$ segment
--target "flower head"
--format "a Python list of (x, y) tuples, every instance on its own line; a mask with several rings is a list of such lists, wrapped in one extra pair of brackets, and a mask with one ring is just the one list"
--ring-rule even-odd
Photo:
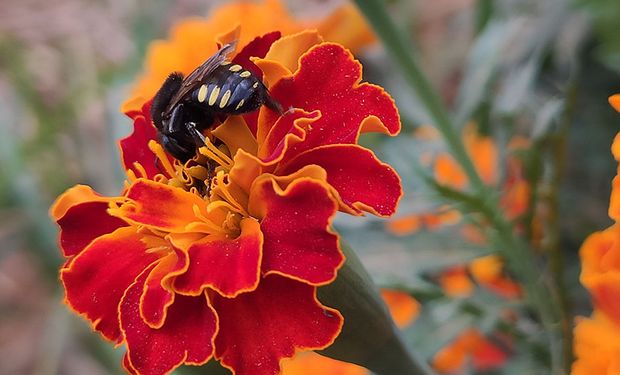
[[(609, 216), (616, 222), (607, 229), (590, 234), (583, 243), (580, 250), (582, 269), (580, 280), (593, 297), (594, 311), (591, 318), (578, 318), (574, 333), (574, 350), (576, 359), (573, 364), (571, 373), (577, 375), (599, 373), (617, 373), (620, 369), (620, 363), (617, 358), (620, 353), (620, 317), (620, 276), (620, 228), (618, 222), (620, 218), (620, 168), (618, 175), (613, 179), (609, 210)], [(620, 161), (620, 132), (615, 138), (611, 147), (612, 153), (616, 161)], [(609, 97), (610, 104), (620, 112), (620, 94)]]
[[(113, 342), (128, 347), (123, 363), (129, 373), (164, 374), (182, 364), (202, 365), (213, 357), (237, 374), (278, 374), (281, 358), (290, 357), (298, 350), (322, 349), (330, 345), (339, 333), (344, 320), (339, 312), (322, 304), (316, 297), (316, 287), (332, 282), (344, 261), (336, 233), (330, 227), (337, 210), (359, 216), (365, 212), (386, 216), (393, 214), (401, 194), (400, 179), (391, 167), (380, 162), (372, 152), (356, 144), (360, 135), (368, 131), (396, 135), (400, 129), (399, 115), (392, 99), (380, 87), (361, 82), (361, 66), (342, 45), (324, 42), (316, 31), (304, 31), (284, 37), (278, 31), (252, 37), (237, 28), (216, 38), (222, 44), (238, 38), (241, 42), (231, 61), (262, 77), (273, 97), (288, 109), (283, 115), (262, 107), (257, 113), (229, 117), (212, 131), (207, 131), (205, 144), (196, 157), (183, 164), (171, 158), (157, 142), (149, 112), (150, 102), (127, 111), (134, 122), (134, 132), (120, 143), (123, 163), (129, 177), (120, 196), (102, 197), (86, 186), (77, 186), (64, 193), (50, 210), (60, 227), (60, 247), (67, 260), (61, 271), (67, 304), (91, 323), (94, 329)], [(189, 35), (179, 32), (168, 45), (189, 43)], [(165, 66), (172, 71), (183, 70), (180, 66)]]
[(465, 366), (469, 359), (474, 370), (479, 371), (487, 371), (496, 370), (504, 365), (509, 358), (509, 351), (510, 343), (505, 336), (497, 335), (492, 338), (487, 338), (478, 329), (469, 329), (464, 331), (448, 345), (437, 352), (433, 359), (432, 364), (437, 371), (444, 373), (456, 373), (461, 371)]

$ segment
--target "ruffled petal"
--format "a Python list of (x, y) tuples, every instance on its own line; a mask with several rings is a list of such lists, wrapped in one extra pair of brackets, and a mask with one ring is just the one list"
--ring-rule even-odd
[[(275, 31), (256, 38), (244, 47), (233, 59), (233, 63), (239, 64), (245, 69), (250, 71), (258, 77), (263, 78), (263, 73), (259, 67), (252, 61), (252, 58), (263, 58), (267, 53), (274, 42), (280, 39), (281, 35), (280, 31)], [(255, 111), (248, 114), (244, 114), (243, 117), (252, 134), (256, 135), (258, 118), (258, 112)]]
[(271, 165), (279, 162), (290, 147), (303, 141), (306, 136), (306, 129), (321, 117), (318, 111), (310, 113), (298, 109), (280, 117), (270, 129), (264, 140), (260, 141), (260, 146), (258, 152), (258, 156), (265, 165)]
[(298, 62), (300, 57), (309, 49), (313, 46), (321, 43), (323, 39), (316, 30), (304, 30), (295, 34), (283, 37), (274, 43), (269, 51), (263, 59), (256, 59), (255, 63), (264, 72), (263, 80), (268, 87), (272, 86), (281, 79), (292, 75), (298, 68)]
[(78, 204), (88, 202), (109, 202), (111, 198), (102, 196), (93, 190), (90, 186), (84, 185), (75, 185), (67, 190), (57, 198), (50, 208), (49, 213), (52, 218), (56, 221), (66, 214), (67, 211), (72, 207)]
[(620, 94), (616, 94), (609, 97), (608, 100), (610, 104), (616, 111), (620, 112)]
[(223, 142), (228, 148), (234, 158), (238, 150), (243, 150), (253, 155), (257, 153), (258, 145), (254, 134), (247, 124), (243, 117), (239, 116), (229, 116), (222, 124), (212, 131), (212, 134)]
[(299, 178), (295, 180), (283, 190), (275, 181), (267, 177), (259, 180), (255, 183), (250, 201), (250, 209), (256, 217), (261, 218), (261, 231), (265, 234), (262, 270), (265, 274), (277, 273), (315, 285), (325, 284), (335, 279), (337, 270), (345, 260), (339, 246), (338, 237), (330, 228), (331, 220), (335, 216), (337, 204), (322, 181), (306, 178)]
[(165, 322), (161, 328), (153, 329), (142, 320), (140, 313), (140, 302), (144, 284), (151, 269), (147, 269), (132, 285), (125, 294), (119, 308), (120, 323), (127, 343), (127, 364), (138, 373), (142, 375), (157, 375), (166, 374), (182, 364), (203, 365), (213, 356), (213, 339), (217, 330), (217, 316), (204, 295), (193, 297), (177, 295), (173, 304), (169, 307)]
[(204, 214), (206, 203), (197, 195), (172, 186), (144, 179), (139, 179), (130, 186), (126, 194), (128, 201), (118, 207), (108, 210), (111, 214), (133, 224), (142, 225), (169, 232), (183, 232), (188, 224), (199, 220), (194, 211), (195, 206)]
[(588, 289), (592, 295), (594, 302), (594, 306), (604, 312), (613, 320), (620, 325), (620, 272), (617, 271), (591, 277), (588, 284)]
[[(152, 152), (148, 146), (149, 141), (158, 139), (156, 128), (153, 125), (150, 116), (150, 109), (151, 103), (149, 100), (142, 108), (142, 112), (134, 111), (130, 112), (129, 114), (133, 121), (133, 132), (128, 136), (119, 141), (121, 160), (125, 170), (130, 170), (138, 177), (142, 177), (152, 179), (158, 174), (163, 174), (162, 170), (157, 165), (157, 160), (156, 155)], [(173, 159), (169, 157), (171, 163)]]
[(107, 213), (108, 206), (108, 202), (85, 202), (72, 207), (56, 222), (60, 227), (59, 243), (64, 256), (69, 257), (79, 254), (88, 244), (101, 235), (108, 234), (121, 227), (127, 226), (126, 222), (118, 218), (111, 216)]
[(177, 277), (174, 282), (174, 288), (179, 294), (196, 295), (203, 293), (204, 289), (208, 287), (213, 289), (222, 295), (231, 298), (236, 296), (240, 293), (254, 290), (258, 284), (259, 280), (263, 240), (263, 236), (261, 232), (259, 223), (252, 218), (241, 220), (241, 235), (234, 240), (226, 239), (212, 239), (207, 237), (191, 246), (188, 251), (190, 262), (187, 272)]
[(151, 328), (160, 328), (164, 323), (168, 307), (173, 304), (175, 295), (171, 286), (174, 277), (186, 271), (188, 266), (188, 260), (186, 254), (178, 249), (175, 249), (159, 261), (148, 276), (144, 284), (144, 288), (140, 304), (140, 312), (143, 319)]
[(90, 321), (94, 329), (98, 331), (106, 338), (117, 343), (122, 341), (118, 320), (117, 308), (125, 291), (142, 271), (159, 258), (158, 253), (150, 252), (146, 244), (141, 239), (143, 235), (136, 233), (136, 228), (127, 227), (118, 229), (112, 233), (98, 238), (69, 263), (67, 267), (61, 270), (61, 278), (66, 291), (66, 302), (70, 307)]
[(102, 196), (88, 186), (82, 185), (77, 185), (69, 189), (58, 198), (50, 208), (50, 216), (55, 219), (60, 227), (59, 246), (65, 257), (74, 256), (80, 252), (93, 240), (101, 235), (113, 232), (117, 228), (128, 225), (123, 221), (107, 214), (108, 203), (116, 199)]
[[(320, 145), (344, 143), (356, 143), (361, 132), (378, 132), (394, 135), (400, 131), (400, 118), (393, 99), (381, 87), (366, 83), (361, 83), (362, 65), (342, 46), (329, 43), (323, 43), (313, 47), (301, 57), (298, 70), (293, 77), (281, 79), (271, 90), (272, 95), (286, 108), (299, 108), (309, 112), (316, 110), (321, 111), (321, 118), (306, 129), (307, 133), (306, 140), (292, 147), (289, 151), (291, 156)], [(277, 114), (263, 111), (267, 113), (259, 120), (271, 124), (275, 123)], [(258, 128), (265, 127), (261, 123)]]
[(245, 69), (250, 71), (258, 77), (262, 77), (263, 73), (251, 60), (253, 58), (263, 58), (268, 52), (274, 42), (280, 39), (281, 35), (280, 31), (275, 31), (270, 33), (257, 37), (241, 49), (233, 59), (232, 62), (240, 65)]
[(338, 311), (324, 306), (316, 299), (316, 287), (276, 275), (271, 275), (263, 279), (255, 291), (242, 294), (233, 299), (217, 296), (213, 298), (213, 304), (220, 317), (220, 329), (216, 338), (216, 357), (225, 366), (233, 370), (236, 375), (274, 375), (280, 372), (280, 359), (294, 356), (295, 351), (302, 349), (313, 350), (325, 348), (333, 342), (342, 328), (343, 318)]
[(357, 145), (330, 145), (316, 148), (299, 155), (289, 163), (282, 171), (276, 170), (277, 174), (288, 174), (307, 165), (318, 165), (327, 171), (327, 182), (336, 189), (343, 204), (358, 213), (365, 211), (382, 216), (389, 216), (394, 214), (397, 205), (403, 193), (399, 176), (389, 165), (381, 163), (371, 151)]

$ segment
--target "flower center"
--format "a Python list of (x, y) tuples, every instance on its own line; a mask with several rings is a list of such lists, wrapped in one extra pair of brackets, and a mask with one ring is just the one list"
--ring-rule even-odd
[(240, 223), (242, 219), (250, 216), (247, 210), (248, 196), (244, 191), (230, 181), (228, 175), (234, 163), (227, 146), (218, 140), (205, 137), (205, 146), (199, 148), (198, 155), (184, 164), (177, 161), (171, 162), (161, 145), (154, 140), (150, 141), (148, 146), (156, 156), (158, 164), (167, 177), (162, 174), (155, 177), (156, 181), (180, 188), (199, 196), (207, 203), (207, 215), (201, 214), (199, 208), (195, 208), (194, 213), (199, 220), (221, 234), (223, 232), (229, 237), (235, 237), (240, 234)]

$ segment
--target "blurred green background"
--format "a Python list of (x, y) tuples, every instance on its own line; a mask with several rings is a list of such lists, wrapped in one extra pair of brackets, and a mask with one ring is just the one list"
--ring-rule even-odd
[[(62, 304), (62, 291), (57, 280), (57, 270), (62, 261), (56, 245), (56, 229), (46, 211), (57, 195), (76, 183), (89, 184), (102, 194), (117, 195), (123, 179), (115, 140), (129, 133), (131, 122), (118, 109), (140, 68), (148, 42), (165, 36), (171, 24), (186, 16), (207, 15), (211, 8), (225, 1), (199, 0), (162, 1), (78, 0), (1, 0), (0, 5), (0, 359), (0, 374), (118, 374), (120, 353), (95, 335)], [(589, 298), (578, 284), (578, 248), (586, 234), (609, 225), (607, 210), (610, 185), (616, 166), (608, 148), (620, 125), (620, 117), (608, 105), (607, 96), (620, 92), (620, 5), (617, 0), (439, 0), (433, 1), (391, 0), (387, 5), (427, 75), (452, 110), (457, 123), (474, 118), (502, 144), (513, 134), (522, 134), (535, 141), (534, 156), (542, 171), (539, 182), (557, 194), (559, 244), (566, 258), (565, 279), (572, 314), (589, 314)], [(465, 304), (446, 310), (451, 301), (439, 295), (424, 275), (485, 253), (464, 245), (447, 230), (397, 238), (386, 233), (378, 218), (357, 222), (343, 218), (337, 224), (382, 286), (404, 286), (420, 300), (433, 302), (444, 312), (408, 329), (411, 344), (429, 356), (462, 327), (454, 318)], [(408, 135), (418, 126), (429, 123), (425, 110), (405, 86), (398, 70), (378, 44), (367, 48), (358, 56), (365, 65), (365, 79), (383, 85), (395, 97), (402, 113), (405, 133), (395, 140), (372, 138), (365, 140), (401, 173), (408, 192), (416, 191), (420, 182), (411, 165), (418, 146)], [(326, 15), (340, 2), (334, 0), (286, 1), (292, 12), (303, 17)], [(414, 212), (421, 204), (435, 205), (436, 197), (425, 191), (405, 197), (400, 214)], [(433, 328), (450, 320), (456, 326), (432, 343), (427, 342)], [(486, 319), (493, 312), (475, 312)], [(472, 299), (470, 305), (488, 301)]]

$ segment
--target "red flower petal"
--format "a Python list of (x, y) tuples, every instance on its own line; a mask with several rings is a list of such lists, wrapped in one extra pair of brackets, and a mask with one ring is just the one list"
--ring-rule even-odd
[(145, 179), (139, 179), (129, 187), (126, 196), (129, 200), (118, 208), (110, 209), (110, 213), (131, 223), (139, 225), (143, 225), (170, 232), (183, 232), (187, 224), (200, 220), (194, 215), (193, 206), (204, 208), (205, 202), (198, 196), (175, 187)]
[(77, 312), (84, 315), (92, 324), (95, 329), (108, 339), (118, 343), (122, 341), (118, 320), (118, 306), (125, 291), (134, 281), (139, 274), (160, 257), (155, 253), (149, 252), (145, 243), (141, 241), (142, 235), (137, 233), (135, 228), (128, 227), (118, 229), (112, 233), (98, 238), (70, 262), (67, 267), (61, 270), (61, 278), (66, 291), (66, 303)]
[(307, 178), (299, 178), (292, 183), (283, 191), (272, 179), (265, 179), (255, 184), (250, 201), (250, 209), (261, 218), (261, 231), (265, 234), (262, 269), (265, 274), (277, 273), (315, 285), (328, 283), (336, 277), (336, 272), (345, 260), (339, 247), (338, 236), (330, 230), (330, 223), (336, 212), (337, 204), (330, 195), (328, 190), (320, 181)]
[[(258, 77), (262, 79), (263, 73), (250, 59), (252, 57), (256, 57), (261, 58), (265, 57), (271, 46), (276, 40), (280, 39), (281, 34), (278, 30), (264, 35), (257, 37), (249, 43), (234, 57), (232, 61), (237, 64), (250, 71)], [(248, 127), (251, 131), (253, 135), (256, 135), (257, 127), (258, 111), (256, 111), (251, 113), (243, 115), (243, 117)]]
[(214, 296), (213, 304), (220, 317), (220, 329), (216, 338), (216, 356), (224, 366), (232, 369), (236, 375), (274, 375), (280, 372), (279, 359), (293, 356), (296, 349), (307, 349), (312, 350), (325, 348), (333, 342), (341, 330), (343, 319), (338, 311), (324, 306), (317, 300), (315, 287), (276, 275), (272, 275), (262, 279), (257, 289), (252, 292), (242, 294), (232, 299)]
[(158, 329), (151, 328), (142, 320), (139, 309), (143, 286), (151, 269), (147, 269), (127, 291), (124, 296), (119, 309), (120, 322), (127, 344), (127, 363), (138, 373), (144, 375), (159, 375), (168, 373), (183, 363), (188, 364), (200, 365), (205, 363), (213, 356), (213, 339), (217, 329), (217, 316), (205, 296), (191, 297), (177, 295), (169, 308), (164, 325)]
[(264, 163), (270, 164), (280, 161), (285, 151), (289, 149), (292, 145), (299, 143), (305, 139), (305, 129), (312, 123), (321, 116), (318, 111), (310, 113), (300, 110), (295, 110), (291, 113), (288, 113), (280, 117), (273, 126), (262, 142), (259, 148), (258, 155)]
[(263, 242), (263, 236), (260, 229), (260, 225), (253, 219), (244, 219), (241, 223), (241, 235), (234, 240), (224, 239), (213, 239), (206, 237), (204, 241), (198, 242), (191, 246), (188, 251), (190, 262), (189, 269), (183, 274), (177, 277), (174, 282), (174, 287), (176, 291), (183, 294), (196, 295), (201, 294), (206, 287), (210, 287), (222, 295), (228, 297), (234, 297), (242, 292), (254, 290), (258, 284)]
[(126, 352), (123, 356), (122, 363), (122, 367), (131, 375), (139, 375), (135, 369), (136, 368), (133, 368), (129, 360), (128, 354)]
[(181, 250), (174, 249), (174, 251), (162, 258), (149, 274), (145, 283), (140, 305), (141, 316), (147, 324), (153, 328), (160, 328), (164, 323), (168, 307), (174, 302), (174, 294), (171, 287), (173, 277), (187, 271), (188, 262), (187, 257)]
[(402, 194), (402, 190), (399, 176), (389, 165), (381, 163), (371, 151), (357, 145), (329, 145), (316, 148), (303, 153), (295, 158), (281, 171), (276, 170), (277, 174), (289, 174), (307, 165), (316, 164), (325, 169), (327, 173), (327, 182), (337, 190), (343, 203), (359, 212), (363, 210), (380, 216), (390, 216), (395, 212), (397, 204)]
[(490, 371), (499, 369), (504, 366), (509, 358), (509, 353), (508, 353), (490, 340), (485, 338), (473, 351), (472, 356), (473, 367), (480, 371)]
[(233, 63), (241, 65), (244, 69), (249, 70), (258, 77), (262, 77), (262, 72), (251, 60), (252, 57), (264, 58), (273, 43), (281, 37), (281, 31), (275, 31), (261, 36), (257, 37), (246, 45), (243, 48), (232, 60)]
[[(306, 129), (307, 136), (305, 141), (294, 146), (289, 151), (291, 155), (325, 144), (356, 143), (360, 132), (374, 131), (394, 135), (400, 131), (400, 121), (398, 112), (393, 100), (381, 87), (365, 83), (360, 84), (362, 69), (361, 65), (351, 54), (340, 45), (328, 43), (324, 43), (310, 49), (300, 60), (300, 67), (293, 77), (281, 79), (271, 90), (272, 95), (279, 100), (284, 108), (294, 107), (310, 112), (316, 110), (321, 111), (321, 118)], [(269, 123), (274, 123), (276, 114), (267, 112), (264, 119)]]
[(110, 233), (120, 227), (126, 226), (128, 224), (120, 219), (107, 214), (108, 202), (98, 201), (96, 202), (86, 202), (75, 205), (69, 208), (66, 212), (57, 222), (60, 227), (60, 233), (59, 237), (60, 247), (65, 257), (69, 257), (79, 253), (90, 243), (99, 236)]
[[(156, 156), (148, 146), (149, 141), (158, 139), (156, 128), (153, 126), (150, 114), (150, 109), (151, 103), (149, 100), (142, 108), (142, 112), (132, 112), (128, 113), (134, 122), (133, 124), (134, 130), (130, 135), (120, 140), (119, 143), (121, 158), (125, 170), (132, 170), (136, 176), (152, 179), (156, 175), (162, 173), (156, 162)], [(134, 164), (137, 163), (143, 167), (146, 175)], [(171, 163), (174, 159), (170, 158)]]

